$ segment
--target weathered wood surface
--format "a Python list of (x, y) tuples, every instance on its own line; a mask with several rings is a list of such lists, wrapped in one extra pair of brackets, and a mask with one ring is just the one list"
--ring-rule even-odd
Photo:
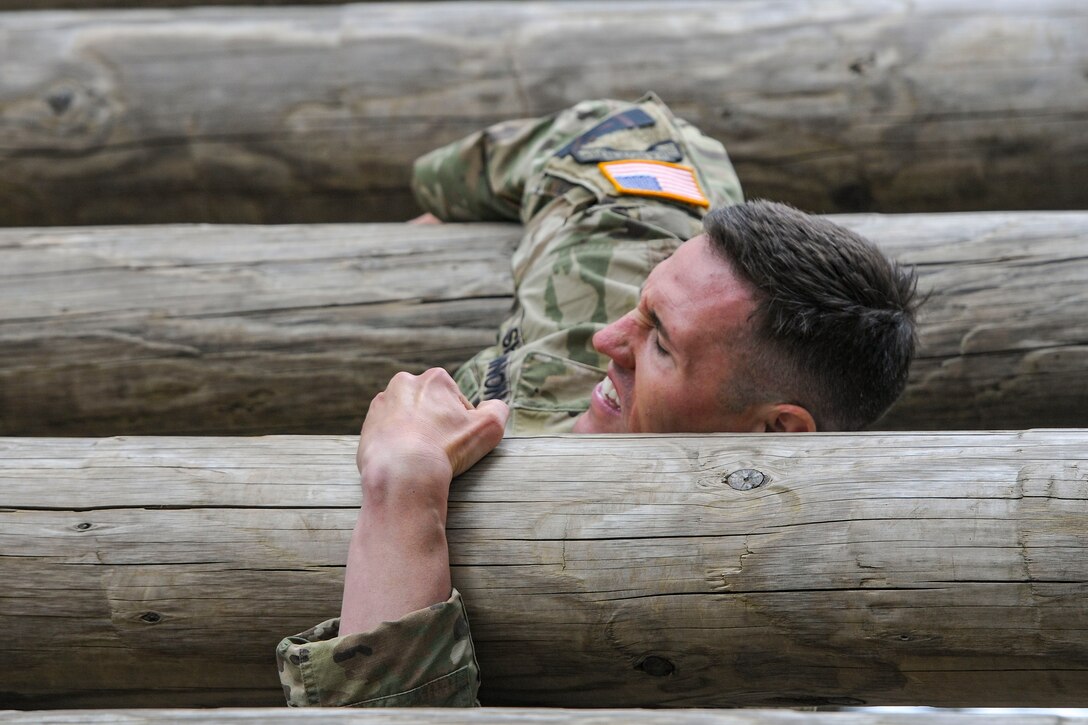
[[(418, 371), (435, 364), (452, 368), (492, 341), (499, 321), (509, 310), (512, 284), (507, 258), (520, 229), (502, 225), (429, 226), (327, 226), (0, 229), (0, 435), (83, 435), (218, 433), (351, 433), (357, 430), (370, 399), (400, 369)], [(879, 242), (891, 255), (920, 268), (923, 289), (934, 291), (922, 317), (921, 350), (908, 391), (880, 426), (891, 429), (1074, 427), (1088, 425), (1088, 212), (833, 217)]]
[(1082, 0), (817, 0), (716, 2), (632, 0), (621, 7), (609, 2), (380, 3), (329, 7), (10, 13), (0, 18), (0, 225), (178, 222), (308, 222), (397, 220), (417, 212), (406, 188), (411, 160), (432, 148), (500, 119), (548, 113), (588, 97), (634, 98), (653, 88), (679, 113), (728, 145), (748, 194), (791, 202), (814, 212), (1085, 208), (1088, 201), (1088, 7)]
[[(342, 4), (337, 0), (243, 0), (190, 0), (0, 0), (0, 11), (51, 10), (73, 9), (78, 10), (92, 10), (106, 8), (175, 8), (192, 6), (243, 5), (247, 6), (288, 5), (325, 5)], [(414, 0), (418, 2), (433, 1), (439, 0)]]
[(507, 225), (448, 226), (440, 229), (395, 224), (243, 227), (175, 227), (0, 230), (0, 431), (6, 434), (99, 435), (125, 433), (357, 432), (370, 400), (397, 371), (456, 366), (490, 343), (511, 302), (510, 252), (519, 230)]
[(1082, 725), (1088, 722), (1088, 712), (1075, 710), (1009, 710), (978, 712), (948, 711), (801, 712), (777, 709), (771, 710), (640, 710), (496, 708), (476, 709), (404, 709), (307, 711), (263, 708), (247, 709), (169, 709), (0, 712), (0, 722), (10, 725), (96, 725), (104, 723), (124, 725), (149, 725), (196, 722), (205, 725), (231, 725), (236, 723), (303, 722), (309, 725), (466, 725), (834, 725)]
[[(488, 704), (615, 707), (922, 704), (954, 706), (1083, 706), (1088, 703), (1088, 429), (997, 433), (553, 437), (509, 439), (452, 488), (449, 525), (454, 581), (468, 602)], [(276, 641), (337, 612), (345, 552), (359, 500), (353, 438), (138, 438), (127, 439), (0, 439), (0, 547), (5, 586), (0, 605), (2, 707), (273, 706), (281, 697), (271, 658)], [(742, 492), (725, 483), (729, 473), (745, 469), (760, 470), (768, 482)]]

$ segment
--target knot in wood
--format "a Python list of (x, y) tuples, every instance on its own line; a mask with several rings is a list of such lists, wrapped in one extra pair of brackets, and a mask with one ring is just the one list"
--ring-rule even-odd
[(656, 655), (651, 655), (644, 658), (636, 667), (649, 675), (657, 677), (666, 676), (672, 674), (675, 670), (675, 665), (667, 659)]
[(92, 524), (87, 522), (83, 522), (76, 525), (75, 529), (82, 531), (89, 530), (92, 526)]
[(139, 619), (144, 622), (150, 624), (155, 624), (161, 622), (162, 616), (158, 613), (153, 611), (149, 611), (140, 615)]
[(47, 95), (46, 100), (55, 115), (60, 115), (66, 112), (71, 106), (74, 99), (74, 93), (68, 89), (59, 89)]
[(732, 488), (739, 491), (745, 491), (760, 487), (766, 482), (767, 478), (762, 472), (754, 469), (741, 469), (731, 473), (726, 477), (725, 482)]

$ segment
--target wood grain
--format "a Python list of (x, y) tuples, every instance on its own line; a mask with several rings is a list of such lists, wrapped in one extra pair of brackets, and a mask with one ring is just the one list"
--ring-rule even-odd
[(200, 723), (204, 725), (231, 725), (237, 723), (306, 723), (310, 725), (369, 725), (376, 722), (385, 725), (612, 725), (838, 725), (1081, 725), (1088, 722), (1088, 714), (1074, 710), (1008, 710), (980, 712), (947, 711), (887, 712), (799, 712), (787, 710), (641, 710), (496, 708), (476, 709), (428, 709), (422, 708), (306, 711), (264, 708), (208, 710), (163, 709), (0, 712), (0, 722), (12, 725), (156, 725), (160, 723)]
[[(370, 400), (397, 370), (443, 366), (452, 369), (494, 340), (497, 324), (510, 310), (512, 287), (508, 258), (519, 228), (500, 225), (409, 227), (402, 225), (332, 225), (324, 226), (188, 226), (0, 230), (0, 435), (75, 435), (237, 433), (356, 433)], [(888, 430), (1088, 426), (1088, 256), (1088, 212), (931, 215), (846, 215), (831, 218), (869, 236), (896, 258), (919, 267), (922, 289), (933, 294), (921, 316), (921, 348), (908, 391), (879, 426)]]
[[(452, 486), (449, 526), (454, 580), (468, 604), (489, 704), (579, 707), (848, 705), (1085, 706), (1088, 689), (1088, 532), (1088, 430), (951, 433), (574, 437), (512, 438)], [(124, 439), (0, 439), (0, 553), (6, 588), (0, 600), (0, 629), (4, 642), (2, 707), (275, 706), (281, 699), (271, 654), (277, 640), (337, 613), (345, 553), (359, 498), (350, 437), (138, 438)], [(736, 491), (723, 481), (742, 468), (761, 471), (768, 483), (748, 491)]]
[(1088, 6), (1079, 0), (1038, 0), (1032, 3), (983, 0), (735, 0), (730, 2), (633, 0), (620, 7), (608, 2), (369, 3), (328, 7), (162, 9), (11, 13), (0, 16), (0, 160), (0, 225), (62, 225), (204, 221), (258, 223), (404, 220), (418, 211), (406, 188), (412, 159), (499, 119), (546, 114), (591, 97), (633, 98), (657, 90), (676, 112), (727, 144), (749, 196), (783, 200), (815, 212), (1086, 208), (1088, 200)]
[(434, 365), (454, 368), (494, 340), (496, 328), (511, 304), (510, 251), (518, 233), (503, 225), (444, 227), (327, 225), (319, 226), (91, 228), (0, 230), (0, 430), (12, 434), (357, 432), (369, 402), (398, 370), (420, 371)]

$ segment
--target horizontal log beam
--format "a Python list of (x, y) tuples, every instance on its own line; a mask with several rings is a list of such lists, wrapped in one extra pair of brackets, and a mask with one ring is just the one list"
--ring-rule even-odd
[(509, 258), (519, 230), (509, 225), (445, 226), (440, 230), (398, 224), (367, 226), (167, 227), (0, 230), (0, 408), (0, 432), (15, 435), (86, 435), (148, 433), (357, 432), (369, 401), (397, 371), (442, 366), (452, 369), (494, 340), (495, 331), (511, 304), (512, 281)]
[[(610, 707), (839, 705), (1084, 706), (1088, 689), (1088, 533), (1088, 430), (991, 433), (554, 437), (509, 439), (452, 487), (448, 528), (454, 581), (468, 603), (488, 704)], [(0, 603), (0, 630), (6, 634), (1, 707), (268, 706), (281, 701), (271, 654), (277, 640), (337, 612), (347, 543), (360, 498), (351, 437), (139, 438), (127, 439), (0, 439), (0, 559), (6, 584)], [(764, 485), (745, 491), (731, 487), (730, 473), (753, 470), (763, 474)]]
[[(508, 259), (520, 229), (504, 225), (333, 225), (246, 227), (158, 227), (0, 230), (0, 435), (66, 435), (240, 433), (349, 433), (357, 431), (368, 402), (396, 371), (442, 366), (452, 369), (494, 340), (494, 331), (510, 307), (512, 284)], [(880, 425), (887, 429), (937, 429), (1077, 426), (1083, 424), (1088, 398), (1088, 271), (1088, 212), (833, 216), (871, 238), (899, 260), (919, 267), (922, 289), (933, 292), (921, 318), (921, 346), (907, 393)]]
[(879, 712), (798, 712), (786, 710), (636, 710), (507, 708), (449, 709), (406, 708), (402, 709), (298, 711), (281, 708), (229, 709), (167, 709), (0, 712), (0, 723), (11, 725), (141, 725), (196, 723), (202, 725), (238, 725), (244, 723), (297, 723), (301, 720), (310, 725), (512, 725), (935, 725), (1088, 725), (1088, 714), (1081, 711), (989, 710), (984, 713), (955, 711)]
[[(53, 10), (94, 10), (108, 8), (176, 8), (194, 6), (242, 5), (249, 6), (319, 5), (342, 4), (337, 0), (247, 0), (243, 3), (239, 0), (0, 0), (0, 11)], [(416, 2), (439, 1), (437, 0), (412, 0)]]
[(0, 17), (0, 143), (0, 225), (39, 225), (172, 222), (308, 222), (397, 220), (417, 212), (406, 188), (411, 160), (434, 147), (504, 118), (550, 113), (588, 97), (634, 98), (653, 88), (681, 115), (727, 145), (749, 195), (786, 201), (817, 212), (1088, 208), (1088, 76), (1088, 7), (1079, 0), (993, 3), (989, 0), (814, 0), (779, 3), (631, 0), (619, 11), (609, 2), (376, 3), (308, 8), (210, 8), (12, 13)]

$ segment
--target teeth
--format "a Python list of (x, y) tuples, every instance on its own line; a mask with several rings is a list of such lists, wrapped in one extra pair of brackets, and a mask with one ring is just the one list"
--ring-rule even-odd
[(619, 399), (613, 384), (610, 378), (607, 377), (600, 383), (599, 388), (602, 396), (618, 408), (620, 407)]

